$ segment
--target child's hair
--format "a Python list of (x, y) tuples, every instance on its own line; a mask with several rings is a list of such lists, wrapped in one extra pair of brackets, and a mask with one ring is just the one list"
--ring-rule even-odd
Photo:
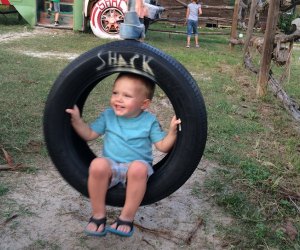
[(136, 74), (127, 72), (123, 72), (119, 74), (116, 79), (115, 82), (120, 78), (124, 76), (130, 78), (132, 78), (138, 80), (145, 86), (147, 91), (146, 95), (148, 99), (152, 100), (154, 95), (155, 89), (155, 83), (149, 79), (143, 76)]

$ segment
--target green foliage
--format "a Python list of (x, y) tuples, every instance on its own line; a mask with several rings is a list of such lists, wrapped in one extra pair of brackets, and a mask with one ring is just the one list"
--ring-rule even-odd
[(255, 226), (255, 236), (256, 236), (259, 241), (260, 239), (260, 241), (264, 239), (269, 231), (269, 228), (263, 223), (257, 223)]
[(270, 177), (270, 173), (267, 169), (262, 167), (262, 166), (257, 164), (253, 162), (249, 162), (242, 162), (240, 165), (242, 171), (245, 176), (249, 181), (252, 184), (260, 183)]
[(218, 204), (223, 206), (232, 214), (236, 216), (240, 216), (247, 207), (246, 208), (247, 205), (246, 198), (244, 193), (236, 192), (223, 192), (222, 195), (219, 195), (218, 200)]
[(235, 2), (235, 0), (229, 0), (229, 4), (230, 6), (234, 6)]
[(297, 15), (295, 14), (282, 13), (279, 17), (278, 24), (279, 29), (283, 32), (287, 34), (291, 32), (291, 22), (295, 19)]
[(4, 196), (9, 190), (10, 189), (2, 184), (0, 184), (0, 196)]

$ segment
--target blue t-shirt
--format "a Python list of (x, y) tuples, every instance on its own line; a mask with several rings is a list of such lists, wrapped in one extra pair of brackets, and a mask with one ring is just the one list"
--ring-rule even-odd
[(109, 108), (102, 112), (95, 121), (90, 124), (91, 129), (100, 135), (104, 135), (103, 152), (103, 156), (111, 159), (117, 162), (126, 163), (136, 160), (144, 160), (152, 164), (153, 159), (152, 152), (152, 144), (162, 140), (166, 134), (162, 129), (156, 117), (152, 114), (144, 110), (139, 116), (131, 118), (116, 116), (113, 109)]

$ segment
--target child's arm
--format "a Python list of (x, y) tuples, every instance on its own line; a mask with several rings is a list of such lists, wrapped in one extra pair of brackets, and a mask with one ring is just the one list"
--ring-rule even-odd
[(73, 127), (79, 136), (83, 139), (87, 141), (93, 140), (100, 136), (100, 135), (93, 131), (83, 120), (80, 116), (80, 112), (77, 106), (75, 104), (73, 108), (74, 109), (66, 109), (66, 112), (70, 114), (71, 116), (71, 123)]
[(162, 152), (166, 153), (170, 151), (174, 144), (176, 140), (177, 136), (177, 125), (182, 123), (180, 119), (176, 119), (176, 115), (175, 117), (174, 115), (171, 121), (169, 130), (167, 135), (161, 141), (157, 142), (154, 144), (157, 149)]
[(145, 15), (144, 10), (145, 6), (144, 5), (144, 1), (142, 0), (136, 0), (135, 5), (135, 7), (138, 17), (143, 18), (144, 18), (144, 13)]
[(202, 15), (202, 10), (201, 5), (198, 10), (199, 11), (199, 15)]
[(185, 24), (186, 24), (190, 13), (190, 9), (187, 7), (186, 13)]

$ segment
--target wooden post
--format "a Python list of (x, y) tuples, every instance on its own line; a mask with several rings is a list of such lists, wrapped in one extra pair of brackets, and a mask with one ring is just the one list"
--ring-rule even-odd
[(244, 46), (244, 51), (243, 49), (244, 56), (245, 58), (245, 54), (248, 52), (248, 48), (249, 46), (250, 40), (252, 36), (255, 21), (256, 9), (258, 4), (258, 0), (252, 0), (251, 4), (251, 8), (249, 18), (247, 30)]
[[(233, 13), (231, 29), (231, 35), (230, 40), (237, 39), (237, 29), (238, 17), (238, 13), (240, 0), (235, 0), (234, 13)], [(234, 44), (232, 43), (230, 43), (231, 50), (234, 46)]]
[(259, 73), (259, 77), (258, 81), (257, 90), (256, 92), (258, 97), (261, 97), (266, 95), (267, 91), (267, 85), (269, 78), (269, 74), (272, 55), (275, 35), (276, 31), (277, 23), (279, 15), (280, 0), (270, 0), (269, 5), (267, 22), (266, 27), (266, 31), (264, 37), (264, 41), (262, 55), (261, 63)]

